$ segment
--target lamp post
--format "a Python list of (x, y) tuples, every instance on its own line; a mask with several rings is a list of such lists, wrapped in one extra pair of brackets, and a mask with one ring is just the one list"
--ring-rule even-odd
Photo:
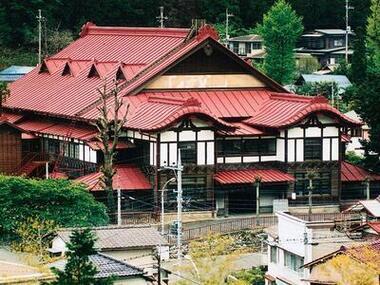
[(259, 176), (255, 176), (254, 184), (256, 187), (256, 225), (259, 225), (260, 205), (260, 184), (262, 180), (263, 179)]
[(176, 178), (174, 177), (170, 178), (172, 179), (167, 180), (160, 191), (161, 191), (161, 235), (164, 235), (164, 193), (167, 189), (168, 184), (169, 184), (176, 181)]
[(314, 178), (315, 180), (316, 175), (315, 171), (311, 170), (307, 172), (307, 179), (309, 180), (308, 193), (308, 202), (309, 206), (308, 213), (308, 217), (309, 221), (311, 221), (312, 209), (312, 198), (313, 182)]

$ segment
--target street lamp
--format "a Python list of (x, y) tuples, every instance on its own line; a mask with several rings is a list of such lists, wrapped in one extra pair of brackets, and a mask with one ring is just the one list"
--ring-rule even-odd
[(161, 234), (164, 235), (164, 192), (168, 189), (166, 189), (168, 185), (169, 184), (176, 181), (176, 178), (174, 177), (170, 178), (172, 179), (167, 180), (160, 191), (161, 191)]
[(256, 187), (256, 225), (259, 225), (259, 221), (260, 207), (260, 184), (262, 180), (261, 176), (255, 176), (254, 180), (254, 184)]

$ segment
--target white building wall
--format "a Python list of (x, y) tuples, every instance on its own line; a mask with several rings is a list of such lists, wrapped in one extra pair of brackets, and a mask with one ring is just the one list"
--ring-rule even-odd
[(213, 141), (211, 142), (207, 142), (207, 165), (211, 165), (215, 164), (215, 145)]
[(206, 163), (205, 158), (206, 160), (206, 152), (205, 154), (206, 143), (204, 142), (198, 142), (197, 145), (198, 150), (197, 153), (197, 164), (200, 165), (205, 165)]
[(296, 156), (296, 160), (297, 162), (301, 162), (304, 161), (304, 141), (302, 140), (296, 140), (296, 149), (297, 151)]

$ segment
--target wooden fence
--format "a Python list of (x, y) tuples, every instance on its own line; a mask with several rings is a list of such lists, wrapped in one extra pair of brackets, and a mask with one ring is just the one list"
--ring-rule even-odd
[[(231, 233), (243, 230), (252, 229), (260, 227), (268, 227), (273, 226), (277, 224), (277, 219), (276, 215), (269, 215), (260, 217), (258, 222), (256, 221), (256, 217), (238, 218), (233, 218), (225, 220), (215, 223), (194, 228), (183, 229), (182, 237), (183, 241), (189, 241), (203, 237), (211, 233), (220, 233), (222, 234)], [(356, 221), (359, 219), (357, 217), (351, 214), (333, 213), (325, 213), (321, 214), (312, 214), (311, 221), (333, 221), (337, 223), (342, 223), (348, 221)], [(294, 214), (294, 216), (307, 221), (308, 219), (308, 214)], [(175, 242), (176, 238), (175, 236), (169, 236), (169, 242)]]

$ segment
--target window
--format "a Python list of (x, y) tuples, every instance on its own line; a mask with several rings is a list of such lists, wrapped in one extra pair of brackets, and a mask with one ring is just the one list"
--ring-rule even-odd
[[(315, 194), (330, 194), (331, 192), (331, 173), (329, 172), (319, 172), (321, 173), (316, 173), (316, 177), (313, 180), (313, 188), (312, 193)], [(296, 180), (295, 185), (295, 190), (297, 194), (301, 196), (303, 195), (307, 195), (309, 190), (308, 188), (309, 184), (309, 180), (307, 178), (307, 173), (296, 173), (295, 176)]]
[(303, 265), (304, 261), (304, 258), (294, 254), (287, 251), (284, 251), (284, 263), (285, 267), (297, 272), (302, 272), (303, 269), (299, 268)]
[(220, 155), (233, 156), (233, 155), (237, 156), (241, 155), (241, 140), (239, 139), (233, 140), (229, 140), (225, 139), (227, 140), (218, 140), (217, 143), (217, 151), (218, 155)]
[(247, 155), (245, 156), (252, 155), (276, 155), (276, 138), (258, 138), (254, 139), (245, 139), (243, 140), (239, 139), (235, 139), (217, 140), (217, 154), (221, 156), (236, 156)]
[(334, 40), (334, 45), (335, 47), (339, 47), (343, 46), (343, 40), (341, 39), (338, 39)]
[(320, 138), (305, 138), (304, 143), (304, 159), (307, 160), (321, 160), (322, 158), (322, 139)]
[(196, 144), (195, 142), (180, 142), (177, 147), (181, 149), (181, 159), (183, 163), (196, 164), (197, 161)]
[(268, 139), (260, 139), (260, 154), (263, 155), (276, 155), (276, 139), (272, 139), (270, 138)]
[(273, 246), (270, 246), (270, 262), (275, 263), (277, 263), (277, 247)]
[(262, 49), (262, 43), (260, 42), (252, 42), (252, 50), (258, 50)]

